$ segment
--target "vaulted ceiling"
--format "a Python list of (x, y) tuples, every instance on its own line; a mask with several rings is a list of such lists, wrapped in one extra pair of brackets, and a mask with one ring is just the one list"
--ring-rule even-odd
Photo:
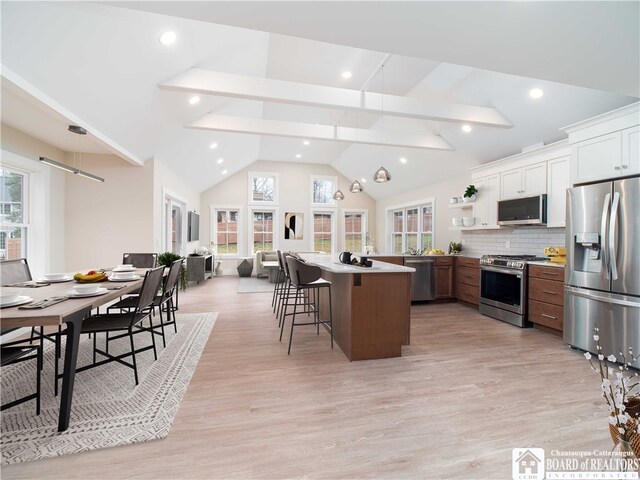
[[(638, 75), (638, 24), (628, 19), (638, 8), (637, 2), (612, 3), (610, 8), (567, 9), (563, 1), (556, 5), (546, 2), (443, 4), (439, 2), (334, 2), (320, 7), (321, 2), (130, 2), (115, 4), (2, 1), (2, 122), (66, 150), (112, 151), (136, 165), (156, 156), (201, 192), (257, 160), (269, 160), (331, 164), (348, 178), (366, 178), (365, 190), (377, 199), (456, 176), (469, 167), (521, 151), (524, 146), (563, 139), (560, 127), (636, 101)], [(66, 131), (66, 123), (80, 123), (92, 135), (79, 147)], [(381, 164), (392, 172), (392, 182), (374, 185), (370, 177)], [(161, 46), (159, 36), (170, 29), (178, 36), (174, 45)], [(575, 18), (559, 32), (553, 29), (571, 11)], [(534, 86), (546, 92), (541, 99), (533, 100), (527, 94)], [(496, 28), (514, 32), (498, 41)], [(521, 45), (543, 36), (535, 49)], [(453, 32), (442, 28), (457, 21), (460, 28)], [(586, 25), (592, 28), (589, 39), (581, 41)], [(359, 4), (360, 21), (355, 21), (354, 5)], [(385, 10), (388, 22), (383, 30), (380, 23)], [(471, 133), (460, 130), (463, 123), (472, 126)], [(198, 104), (188, 103), (195, 94), (201, 98)], [(351, 78), (342, 78), (343, 71), (353, 72)], [(573, 53), (559, 61), (568, 47)], [(527, 24), (519, 30), (511, 22)], [(576, 75), (588, 68), (589, 75)]]

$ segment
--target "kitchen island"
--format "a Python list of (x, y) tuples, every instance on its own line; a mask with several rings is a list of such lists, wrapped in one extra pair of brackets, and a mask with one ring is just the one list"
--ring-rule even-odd
[[(373, 260), (373, 267), (360, 267), (339, 263), (337, 255), (303, 254), (302, 258), (309, 264), (322, 268), (322, 278), (332, 282), (333, 318), (333, 337), (350, 361), (396, 357), (401, 356), (401, 346), (410, 343), (410, 301), (411, 275), (413, 268)], [(322, 318), (328, 318), (328, 293), (321, 289), (320, 314)]]

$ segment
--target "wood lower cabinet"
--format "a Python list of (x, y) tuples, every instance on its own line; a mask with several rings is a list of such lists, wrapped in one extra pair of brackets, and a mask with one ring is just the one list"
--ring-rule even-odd
[(530, 265), (528, 271), (528, 306), (527, 319), (537, 327), (546, 330), (551, 329), (551, 332), (556, 334), (561, 335), (563, 330), (564, 292), (564, 268), (560, 267), (549, 267), (537, 265)]
[(455, 293), (457, 300), (477, 307), (479, 305), (480, 281), (479, 259), (468, 257), (457, 257), (455, 268)]
[(368, 258), (372, 260), (384, 262), (397, 265), (404, 265), (404, 257), (402, 256), (368, 256)]
[(454, 278), (454, 258), (450, 257), (435, 257), (435, 264), (436, 288), (436, 293), (435, 300), (444, 299), (455, 299)]

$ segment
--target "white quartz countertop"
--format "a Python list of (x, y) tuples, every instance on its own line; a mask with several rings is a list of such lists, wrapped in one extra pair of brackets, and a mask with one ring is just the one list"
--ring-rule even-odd
[[(387, 263), (373, 260), (373, 267), (361, 267), (339, 263), (338, 255), (320, 254), (299, 254), (308, 264), (315, 265), (327, 271), (334, 273), (345, 273), (349, 274), (358, 273), (360, 274), (365, 273), (408, 273), (415, 272), (414, 268)], [(360, 257), (356, 255), (357, 259)]]
[(529, 265), (537, 265), (541, 266), (554, 267), (563, 268), (566, 266), (563, 264), (555, 263), (547, 261), (531, 261), (526, 263)]

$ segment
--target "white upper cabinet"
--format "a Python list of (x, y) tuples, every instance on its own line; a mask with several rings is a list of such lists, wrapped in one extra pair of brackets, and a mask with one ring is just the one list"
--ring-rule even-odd
[(570, 186), (570, 154), (556, 159), (549, 160), (547, 167), (548, 176), (547, 183), (548, 189), (547, 196), (547, 227), (564, 227), (566, 216), (566, 191)]
[(500, 174), (500, 199), (507, 199), (537, 195), (546, 193), (547, 189), (547, 166), (546, 162), (542, 162), (506, 171)]
[(499, 175), (495, 174), (484, 177), (474, 178), (473, 182), (478, 189), (477, 198), (474, 204), (473, 211), (475, 219), (474, 229), (495, 229), (499, 228), (497, 221), (497, 203), (499, 195)]
[(640, 103), (635, 103), (565, 128), (568, 133), (571, 146), (571, 184), (578, 184), (632, 175), (640, 173)]

